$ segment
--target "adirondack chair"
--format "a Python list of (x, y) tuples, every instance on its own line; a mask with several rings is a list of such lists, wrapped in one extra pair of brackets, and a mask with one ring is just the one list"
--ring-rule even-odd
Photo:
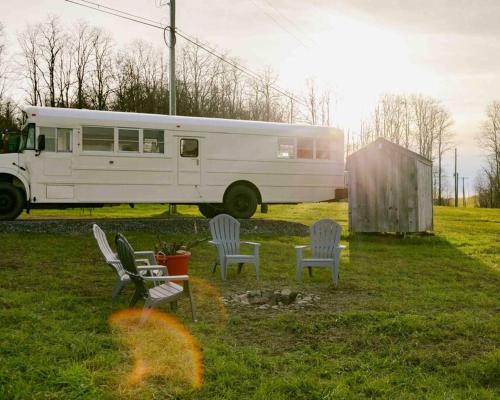
[[(259, 266), (260, 262), (259, 253), (260, 244), (246, 241), (240, 241), (240, 223), (234, 218), (226, 214), (220, 214), (211, 219), (209, 223), (212, 239), (209, 243), (216, 247), (217, 251), (217, 257), (212, 271), (215, 272), (217, 265), (220, 264), (221, 270), (221, 278), (225, 281), (227, 274), (227, 266), (231, 263), (238, 263), (238, 273), (240, 273), (244, 264), (255, 264), (257, 281), (259, 278)], [(240, 253), (240, 244), (245, 244), (253, 247), (253, 254), (245, 255)]]
[[(167, 275), (159, 276), (146, 276), (141, 274), (136, 262), (134, 251), (124, 235), (118, 234), (115, 239), (118, 252), (118, 256), (124, 268), (135, 286), (135, 292), (130, 302), (131, 308), (141, 299), (145, 299), (144, 309), (146, 310), (164, 303), (171, 303), (173, 309), (178, 299), (184, 296), (190, 299), (192, 318), (196, 323), (196, 311), (191, 289), (188, 275), (181, 275), (171, 276)], [(160, 283), (158, 286), (148, 287), (144, 284), (147, 282)], [(171, 281), (183, 281), (183, 287)], [(146, 312), (141, 320), (144, 320), (147, 316)]]
[[(312, 276), (312, 267), (326, 267), (330, 268), (334, 285), (338, 286), (339, 262), (340, 252), (346, 247), (340, 244), (341, 226), (334, 221), (329, 219), (323, 219), (314, 223), (310, 229), (310, 234), (311, 244), (307, 246), (295, 246), (296, 258), (296, 277), (299, 282), (302, 280), (303, 268), (308, 266), (310, 276)], [(312, 258), (304, 258), (303, 250), (307, 248), (311, 248)]]
[[(100, 250), (104, 257), (106, 262), (115, 272), (117, 276), (117, 280), (113, 289), (112, 298), (115, 299), (122, 290), (125, 285), (132, 282), (129, 276), (123, 267), (116, 253), (111, 249), (105, 233), (97, 224), (93, 224), (93, 233)], [(147, 274), (160, 275), (166, 273), (166, 267), (157, 265), (156, 264), (155, 256), (153, 251), (138, 251), (134, 253), (138, 263), (143, 265), (138, 267), (142, 274)]]

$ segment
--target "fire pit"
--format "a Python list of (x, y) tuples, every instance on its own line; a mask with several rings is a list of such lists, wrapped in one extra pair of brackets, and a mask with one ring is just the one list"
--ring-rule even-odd
[(255, 291), (246, 291), (245, 293), (229, 295), (223, 298), (224, 304), (231, 306), (245, 306), (263, 310), (268, 309), (272, 309), (276, 310), (283, 309), (293, 309), (312, 308), (317, 307), (320, 297), (316, 295), (304, 293), (285, 288), (286, 289), (273, 290), (267, 289)]

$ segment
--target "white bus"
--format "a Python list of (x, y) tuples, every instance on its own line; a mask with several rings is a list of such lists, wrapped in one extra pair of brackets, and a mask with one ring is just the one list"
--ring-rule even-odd
[(0, 154), (0, 219), (6, 220), (15, 219), (24, 209), (43, 208), (96, 207), (126, 203), (149, 203), (196, 204), (204, 216), (211, 217), (223, 211), (237, 218), (250, 218), (255, 212), (258, 205), (329, 201), (334, 200), (336, 190), (344, 187), (344, 152), (343, 133), (335, 128), (287, 124), (132, 113), (34, 107), (24, 108), (26, 122), (22, 130), (22, 136), (18, 154)]

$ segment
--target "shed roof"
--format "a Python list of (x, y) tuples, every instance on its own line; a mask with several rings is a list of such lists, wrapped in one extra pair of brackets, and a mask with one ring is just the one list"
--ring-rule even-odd
[(432, 161), (425, 157), (404, 147), (394, 143), (384, 138), (380, 137), (375, 140), (359, 150), (353, 153), (347, 157), (347, 165), (351, 159), (356, 158), (374, 150), (384, 150), (388, 153), (397, 152), (402, 153), (408, 157), (414, 158), (428, 165), (432, 165)]

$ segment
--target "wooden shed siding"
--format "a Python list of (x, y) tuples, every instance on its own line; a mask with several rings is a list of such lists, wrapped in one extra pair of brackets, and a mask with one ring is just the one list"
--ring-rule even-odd
[(353, 232), (415, 232), (432, 230), (432, 174), (430, 162), (402, 148), (394, 148), (395, 145), (380, 139), (349, 157), (347, 165), (348, 175), (349, 203), (349, 229)]

